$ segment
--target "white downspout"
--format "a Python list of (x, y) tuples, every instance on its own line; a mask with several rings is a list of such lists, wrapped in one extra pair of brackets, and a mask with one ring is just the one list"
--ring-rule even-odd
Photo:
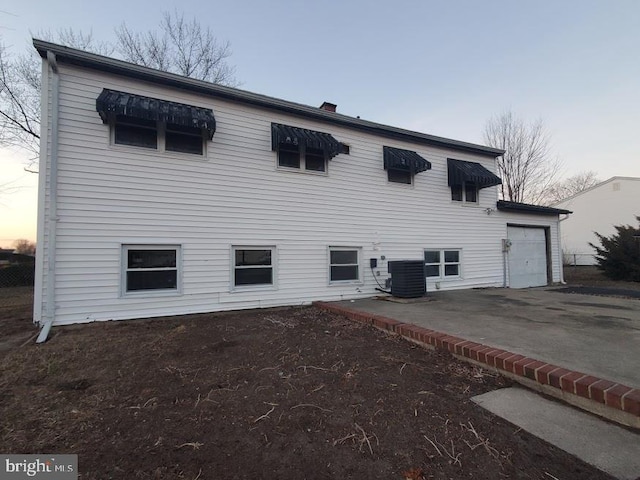
[(562, 249), (561, 234), (561, 222), (569, 218), (569, 214), (562, 218), (561, 219), (559, 214), (557, 224), (557, 241), (558, 245), (557, 246), (559, 254), (560, 276), (560, 283), (564, 285), (566, 283), (564, 279), (564, 267), (563, 262), (564, 258)]
[[(48, 50), (47, 61), (52, 70), (51, 127), (51, 152), (49, 162), (49, 223), (47, 253), (48, 257), (47, 282), (47, 290), (45, 322), (35, 343), (42, 343), (46, 341), (55, 318), (55, 280), (57, 225), (58, 220), (57, 213), (57, 190), (58, 170), (57, 172), (59, 125), (59, 79), (58, 68), (55, 55)], [(40, 174), (46, 175), (46, 170)], [(44, 89), (48, 87), (43, 85)]]

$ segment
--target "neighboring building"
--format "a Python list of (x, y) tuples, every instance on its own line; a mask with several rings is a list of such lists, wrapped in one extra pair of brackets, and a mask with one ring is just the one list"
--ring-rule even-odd
[(565, 263), (573, 265), (596, 265), (595, 251), (588, 243), (599, 245), (599, 241), (594, 232), (608, 237), (615, 232), (615, 225), (626, 225), (639, 226), (635, 216), (640, 216), (640, 178), (615, 176), (558, 203), (553, 207), (572, 210), (573, 214), (561, 222), (561, 228), (562, 246)]
[(37, 262), (34, 319), (46, 325), (59, 324), (301, 304), (317, 300), (352, 299), (376, 295), (388, 278), (388, 260), (424, 260), (429, 289), (545, 285), (562, 279), (557, 217), (563, 210), (498, 201), (496, 158), (501, 150), (386, 126), (336, 113), (332, 103), (315, 108), (227, 87), (219, 86), (36, 40), (33, 44), (44, 59)]

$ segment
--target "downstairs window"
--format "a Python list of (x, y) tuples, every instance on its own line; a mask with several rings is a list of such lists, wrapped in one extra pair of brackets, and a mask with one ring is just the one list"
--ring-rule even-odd
[(123, 293), (128, 293), (146, 291), (178, 292), (180, 277), (180, 246), (157, 246), (141, 245), (123, 245)]
[(460, 257), (460, 250), (424, 250), (425, 274), (427, 278), (436, 278), (459, 277), (461, 264)]

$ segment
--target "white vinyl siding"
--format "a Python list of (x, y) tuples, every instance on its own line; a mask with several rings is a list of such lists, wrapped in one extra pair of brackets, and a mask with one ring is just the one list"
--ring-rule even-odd
[[(497, 188), (482, 189), (477, 208), (453, 208), (447, 178), (447, 157), (480, 163), (495, 173), (495, 159), (412, 142), (385, 138), (336, 125), (287, 115), (282, 113), (76, 67), (60, 64), (60, 133), (55, 295), (56, 324), (132, 318), (311, 303), (315, 300), (335, 300), (375, 296), (376, 279), (384, 285), (388, 260), (422, 259), (425, 245), (454, 245), (464, 250), (464, 276), (442, 283), (445, 289), (502, 286), (503, 274), (501, 240), (506, 237), (506, 222), (549, 225), (554, 233), (557, 221), (545, 217), (484, 212), (496, 208)], [(109, 126), (102, 123), (94, 104), (103, 87), (213, 109), (218, 129), (201, 156), (111, 144)], [(181, 245), (181, 296), (155, 296), (121, 295), (121, 245), (150, 245)], [(288, 175), (276, 167), (271, 142), (271, 122), (326, 132), (350, 146), (350, 155), (341, 154), (328, 161), (330, 175)], [(233, 289), (233, 246), (266, 246), (277, 246), (277, 270), (272, 288)], [(383, 165), (383, 145), (415, 151), (433, 164), (431, 170), (415, 175), (412, 189), (389, 183)], [(328, 247), (334, 245), (361, 246), (360, 282), (329, 285)], [(559, 280), (556, 245), (552, 245), (554, 279)], [(377, 269), (362, 268), (369, 258), (378, 258)], [(41, 285), (46, 286), (47, 264), (43, 260)], [(46, 235), (37, 252), (47, 252), (48, 242)], [(50, 220), (45, 209), (39, 229)], [(44, 192), (44, 207), (49, 205), (48, 192)]]

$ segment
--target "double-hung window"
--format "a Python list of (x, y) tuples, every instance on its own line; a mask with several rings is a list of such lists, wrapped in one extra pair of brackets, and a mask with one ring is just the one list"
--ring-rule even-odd
[(267, 247), (237, 246), (232, 248), (233, 266), (233, 287), (263, 286), (273, 286), (275, 282), (274, 268), (275, 262), (275, 247), (271, 246)]
[(172, 292), (179, 292), (181, 271), (180, 246), (170, 245), (123, 245), (122, 251), (123, 257), (123, 294), (145, 291)]
[(456, 249), (444, 249), (440, 250), (424, 250), (425, 273), (427, 278), (438, 278), (459, 277), (460, 275), (461, 263), (461, 251)]
[(329, 254), (330, 283), (352, 283), (361, 281), (361, 270), (360, 266), (361, 262), (361, 249), (352, 247), (329, 247)]

